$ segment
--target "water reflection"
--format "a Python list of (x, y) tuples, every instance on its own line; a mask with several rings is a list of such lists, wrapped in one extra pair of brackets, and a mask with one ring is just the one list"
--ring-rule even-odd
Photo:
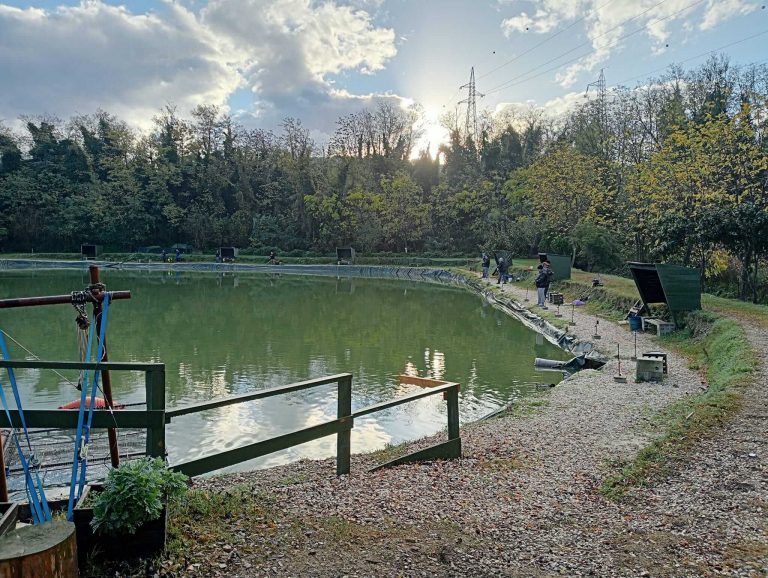
[[(460, 382), (460, 421), (473, 420), (535, 388), (540, 379), (533, 369), (534, 356), (563, 359), (565, 354), (479, 298), (452, 287), (392, 280), (229, 273), (196, 274), (173, 271), (126, 272), (109, 270), (103, 276), (110, 289), (131, 289), (133, 299), (115, 303), (110, 310), (110, 359), (121, 361), (152, 361), (166, 363), (168, 407), (277, 386), (330, 374), (349, 372), (353, 374), (353, 409), (419, 390), (417, 386), (399, 384), (398, 373)], [(264, 439), (336, 418), (335, 386), (323, 386), (309, 391), (232, 406), (177, 419), (168, 426), (168, 449), (174, 463)], [(446, 426), (445, 403), (440, 396), (433, 396), (357, 420), (352, 433), (353, 450), (366, 451), (433, 433)], [(1, 311), (0, 326), (44, 359), (77, 359), (73, 312), (67, 305)], [(81, 271), (4, 272), (0, 297), (63, 294), (88, 283)], [(29, 370), (18, 373), (24, 403), (29, 407), (54, 407), (78, 397), (72, 385), (49, 371)], [(326, 457), (335, 453), (335, 439), (330, 437), (257, 460), (256, 465), (267, 465), (304, 456)], [(136, 372), (112, 374), (116, 401), (130, 403), (144, 400), (144, 375)], [(17, 347), (12, 353), (17, 358), (26, 357)], [(76, 382), (76, 372), (62, 372)]]

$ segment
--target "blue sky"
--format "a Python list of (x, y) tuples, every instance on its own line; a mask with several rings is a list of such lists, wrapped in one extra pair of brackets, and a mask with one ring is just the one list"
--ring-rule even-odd
[(438, 117), (467, 95), (457, 89), (466, 82), (474, 65), (478, 92), (488, 94), (477, 105), (494, 112), (508, 105), (535, 104), (556, 113), (582, 98), (586, 87), (604, 67), (608, 87), (620, 83), (633, 86), (677, 61), (689, 68), (702, 63), (706, 57), (690, 58), (732, 43), (744, 41), (724, 49), (735, 64), (768, 60), (768, 11), (761, 0), (340, 0), (221, 0), (82, 2), (0, 0), (0, 122), (12, 127), (20, 115), (51, 114), (63, 119), (104, 109), (145, 130), (162, 107), (172, 103), (183, 117), (198, 103), (215, 104), (232, 113), (243, 125), (275, 129), (286, 115), (299, 117), (319, 141), (328, 137), (337, 117), (388, 98), (406, 105), (417, 101), (425, 109), (431, 141), (439, 139)]

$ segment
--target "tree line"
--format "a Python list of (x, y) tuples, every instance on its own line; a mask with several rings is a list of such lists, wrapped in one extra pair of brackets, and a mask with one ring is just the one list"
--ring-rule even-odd
[(105, 110), (63, 121), (47, 118), (26, 118), (22, 134), (0, 125), (0, 245), (6, 251), (76, 251), (82, 242), (102, 244), (117, 250), (185, 242), (203, 250), (225, 245), (264, 250), (327, 252), (348, 244), (363, 252), (408, 250), (444, 254), (471, 254), (501, 248), (526, 256), (541, 250), (571, 255), (576, 264), (587, 269), (616, 270), (625, 260), (666, 261), (703, 268), (707, 281), (755, 301), (762, 296), (762, 268), (768, 246), (768, 69), (763, 65), (734, 66), (722, 55), (693, 70), (675, 68), (634, 88), (621, 87), (591, 96), (558, 118), (536, 108), (510, 108), (500, 115), (480, 114), (478, 139), (469, 138), (456, 115), (444, 117), (451, 138), (436, 151), (418, 150), (422, 117), (417, 106), (405, 109), (387, 101), (340, 118), (328, 144), (315, 144), (299, 119), (287, 118), (278, 131), (244, 128), (215, 106), (197, 106), (186, 119), (171, 105), (161, 110), (146, 133), (138, 132)]

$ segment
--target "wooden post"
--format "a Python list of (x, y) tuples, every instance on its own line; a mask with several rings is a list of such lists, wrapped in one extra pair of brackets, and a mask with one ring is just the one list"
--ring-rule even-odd
[[(165, 366), (163, 365), (151, 371), (147, 371), (145, 375), (145, 385), (147, 410), (160, 410), (165, 411)], [(163, 417), (162, 423), (157, 427), (151, 427), (147, 429), (146, 446), (146, 454), (153, 457), (160, 457), (164, 458), (166, 456), (165, 433), (165, 418)]]
[[(101, 370), (102, 381), (102, 385), (105, 401), (109, 409), (113, 408), (112, 388), (110, 372), (107, 370)], [(108, 433), (111, 461), (112, 467), (119, 467), (119, 452), (117, 442), (117, 436), (115, 428), (109, 428)], [(96, 334), (100, 335), (102, 315), (102, 301), (97, 299), (93, 302), (93, 313), (96, 324)], [(98, 266), (94, 265), (89, 266), (90, 281), (92, 285), (100, 283), (100, 275)], [(103, 355), (100, 361), (108, 361), (108, 354), (106, 333), (103, 348)]]
[[(350, 470), (351, 448), (351, 429), (346, 429), (337, 433), (337, 476), (349, 474)], [(339, 379), (337, 387), (338, 393), (338, 401), (337, 418), (347, 417), (351, 415), (351, 389), (352, 377), (348, 376)]]
[(447, 391), (448, 435), (449, 440), (458, 438), (460, 437), (459, 422), (459, 407), (458, 400), (459, 386), (454, 387)]

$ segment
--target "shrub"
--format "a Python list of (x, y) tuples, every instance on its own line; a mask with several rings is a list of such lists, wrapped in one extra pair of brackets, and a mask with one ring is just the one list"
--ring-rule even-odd
[(95, 495), (93, 503), (94, 515), (91, 524), (94, 530), (109, 534), (133, 534), (143, 524), (159, 518), (167, 498), (182, 494), (186, 491), (187, 476), (168, 470), (163, 459), (145, 457), (125, 464), (109, 471), (103, 491)]

